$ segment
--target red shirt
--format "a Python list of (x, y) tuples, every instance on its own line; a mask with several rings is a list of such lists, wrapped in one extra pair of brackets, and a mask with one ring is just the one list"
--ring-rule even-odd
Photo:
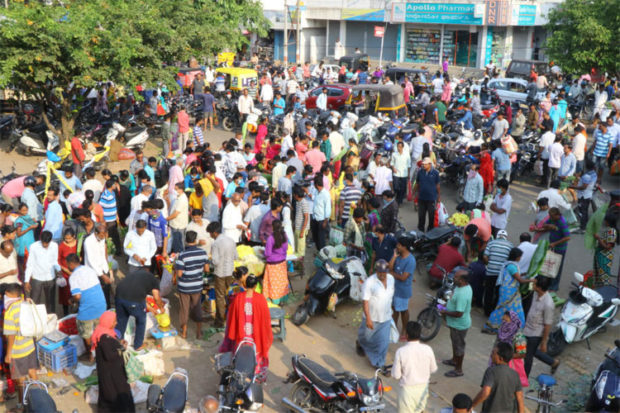
[(181, 110), (177, 115), (177, 120), (179, 127), (179, 132), (181, 133), (185, 133), (189, 131), (189, 116), (185, 110)]
[(439, 247), (437, 257), (430, 270), (429, 273), (433, 278), (442, 279), (444, 273), (436, 266), (439, 265), (449, 273), (456, 267), (459, 265), (466, 265), (463, 257), (456, 247), (446, 244), (444, 244)]
[[(71, 141), (71, 149), (72, 159), (74, 164), (79, 164), (83, 162), (85, 158), (85, 153), (84, 155), (82, 144), (78, 137), (74, 137)], [(77, 153), (77, 158), (76, 156)]]

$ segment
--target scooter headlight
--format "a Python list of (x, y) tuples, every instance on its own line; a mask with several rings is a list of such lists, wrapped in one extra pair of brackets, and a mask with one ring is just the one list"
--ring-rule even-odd
[(365, 405), (369, 405), (373, 404), (373, 397), (368, 395), (362, 395), (362, 401), (364, 404)]

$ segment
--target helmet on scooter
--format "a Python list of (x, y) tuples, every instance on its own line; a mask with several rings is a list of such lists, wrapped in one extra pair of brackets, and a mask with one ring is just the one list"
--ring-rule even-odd
[(387, 139), (384, 142), (384, 148), (382, 148), (386, 151), (392, 151), (393, 147), (393, 144), (391, 140)]

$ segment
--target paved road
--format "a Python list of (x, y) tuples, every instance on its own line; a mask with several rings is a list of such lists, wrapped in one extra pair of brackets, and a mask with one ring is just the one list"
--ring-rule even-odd
[[(282, 384), (290, 368), (291, 354), (303, 353), (334, 371), (350, 370), (369, 377), (373, 372), (367, 361), (357, 356), (354, 350), (354, 341), (361, 317), (360, 305), (353, 303), (346, 303), (338, 307), (336, 318), (321, 316), (311, 319), (305, 326), (297, 327), (287, 321), (287, 337), (285, 342), (275, 341), (270, 353), (270, 371), (268, 381), (265, 387), (266, 399), (264, 412), (276, 412), (285, 411), (280, 402), (282, 397), (287, 395), (292, 385)], [(467, 349), (464, 365), (465, 377), (449, 379), (442, 375), (448, 369), (440, 364), (439, 371), (432, 377), (428, 412), (438, 412), (441, 407), (447, 406), (455, 393), (464, 392), (473, 397), (478, 390), (493, 343), (493, 337), (478, 332), (486, 319), (476, 309), (473, 314), (473, 326), (467, 337)], [(170, 372), (178, 366), (188, 369), (190, 376), (190, 405), (196, 407), (200, 398), (209, 393), (213, 394), (217, 390), (218, 379), (213, 367), (213, 359), (221, 334), (206, 341), (190, 342), (190, 350), (165, 351), (166, 371)], [(580, 393), (576, 386), (585, 382), (583, 377), (593, 371), (602, 358), (605, 350), (613, 345), (613, 340), (620, 335), (617, 325), (591, 339), (591, 349), (584, 343), (571, 344), (561, 356), (562, 363), (556, 375), (559, 381), (556, 400), (567, 398), (569, 393)], [(541, 188), (525, 183), (516, 182), (510, 189), (514, 200), (508, 228), (510, 241), (517, 242), (519, 233), (526, 230), (533, 217), (528, 211), (528, 203), (535, 198)], [(561, 297), (567, 295), (573, 271), (585, 272), (592, 267), (592, 254), (583, 248), (583, 235), (573, 235), (568, 251), (560, 292)], [(413, 319), (426, 304), (424, 293), (429, 292), (423, 271), (418, 271), (410, 307)], [(452, 352), (447, 328), (443, 326), (438, 336), (430, 342), (438, 360), (449, 358)], [(66, 411), (78, 408), (80, 412), (92, 410), (84, 403), (82, 395), (70, 393), (63, 396), (54, 396), (61, 410)], [(15, 161), (18, 172), (31, 171), (36, 163), (37, 158), (28, 158), (0, 153), (0, 166)], [(417, 215), (410, 202), (400, 208), (400, 219), (406, 228), (415, 228), (417, 224)], [(443, 200), (450, 213), (454, 211), (455, 201), (455, 188), (442, 187)], [(218, 130), (205, 134), (215, 150), (224, 138), (230, 138), (231, 134)], [(389, 377), (385, 381), (396, 389), (386, 395), (389, 413), (395, 411), (397, 383)], [(309, 274), (304, 279), (294, 278), (293, 285), (298, 299)], [(549, 368), (535, 360), (531, 376), (535, 377)], [(305, 257), (309, 273), (316, 253), (313, 249), (309, 249)], [(604, 185), (607, 189), (620, 187), (620, 181), (606, 179)], [(158, 151), (158, 142), (149, 143), (146, 151), (149, 155)], [(285, 307), (289, 315), (295, 311), (297, 303), (291, 303)], [(114, 170), (128, 167), (124, 163), (109, 165)], [(390, 345), (389, 361), (399, 345)], [(177, 300), (172, 298), (173, 313), (177, 312)], [(528, 402), (527, 407), (535, 410), (535, 405)], [(190, 331), (188, 336), (193, 336), (194, 332)]]

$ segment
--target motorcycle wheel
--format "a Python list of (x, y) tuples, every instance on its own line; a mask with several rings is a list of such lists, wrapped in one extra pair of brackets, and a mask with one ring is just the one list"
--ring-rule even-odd
[(562, 353), (565, 348), (567, 344), (562, 332), (560, 329), (555, 329), (557, 330), (552, 331), (549, 337), (547, 345), (547, 354), (552, 357), (555, 357)]
[(429, 341), (435, 337), (438, 333), (440, 329), (441, 325), (441, 318), (437, 311), (433, 308), (427, 307), (419, 313), (417, 321), (421, 324), (422, 328), (420, 339), (424, 342)]
[(312, 408), (314, 403), (315, 395), (313, 388), (305, 381), (298, 381), (292, 389), (289, 396), (290, 400), (298, 406), (302, 408)]
[(221, 124), (224, 130), (228, 131), (232, 131), (234, 127), (234, 123), (232, 119), (230, 117), (226, 117), (222, 120)]
[(147, 412), (153, 412), (157, 411), (158, 407), (159, 398), (161, 393), (161, 386), (153, 384), (148, 387), (147, 398)]
[(296, 326), (299, 326), (303, 324), (309, 319), (309, 315), (307, 307), (305, 303), (303, 303), (298, 307), (293, 316), (292, 321)]

